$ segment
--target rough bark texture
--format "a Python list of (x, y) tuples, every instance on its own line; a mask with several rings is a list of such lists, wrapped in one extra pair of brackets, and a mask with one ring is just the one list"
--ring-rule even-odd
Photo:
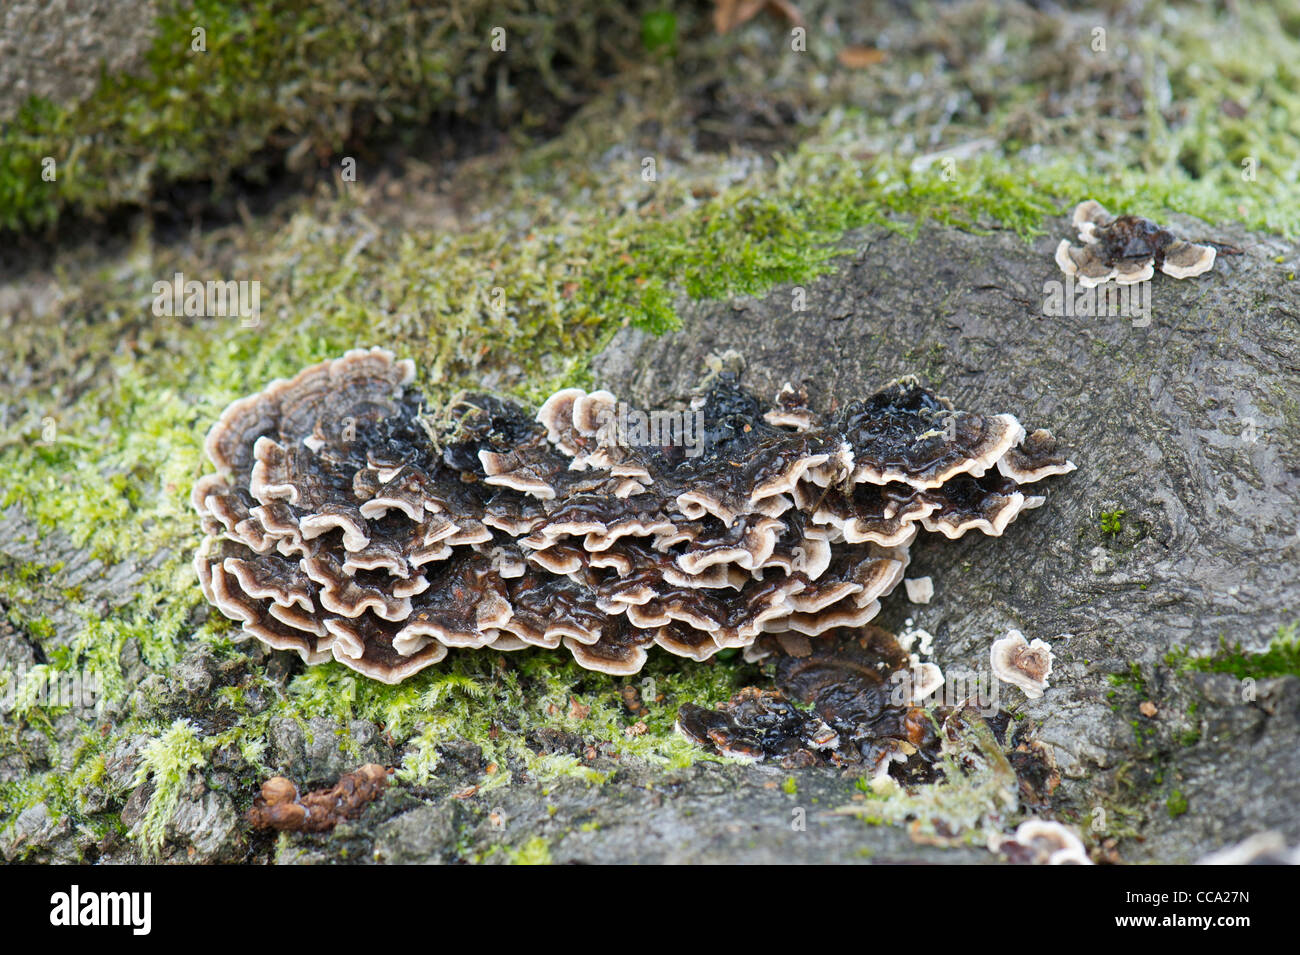
[[(1269, 238), (1238, 232), (1208, 236), (1204, 224), (1183, 222), (1189, 235), (1236, 243), (1246, 254), (1221, 257), (1213, 272), (1197, 282), (1155, 279), (1150, 326), (1137, 328), (1126, 318), (1044, 317), (1044, 283), (1061, 280), (1050, 251), (1070, 231), (1065, 221), (1031, 246), (1008, 234), (979, 235), (925, 227), (916, 240), (879, 230), (850, 237), (855, 252), (838, 272), (806, 287), (806, 311), (792, 309), (793, 289), (780, 289), (761, 299), (689, 304), (683, 331), (656, 339), (628, 330), (595, 362), (599, 380), (638, 401), (688, 394), (705, 356), (735, 349), (746, 358), (748, 384), (771, 394), (786, 380), (806, 383), (820, 407), (868, 393), (895, 375), (915, 371), (965, 407), (1014, 412), (1032, 426), (1048, 427), (1071, 446), (1079, 471), (1051, 483), (1046, 506), (1023, 517), (1000, 540), (971, 535), (955, 543), (935, 539), (916, 546), (909, 576), (932, 575), (938, 592), (929, 607), (909, 608), (900, 597), (886, 602), (885, 625), (909, 613), (934, 634), (939, 665), (986, 665), (989, 643), (1011, 626), (1052, 643), (1058, 659), (1050, 691), (1023, 707), (1055, 754), (1066, 783), (1059, 795), (1076, 806), (1084, 823), (1129, 785), (1152, 790), (1126, 799), (1151, 811), (1136, 858), (1183, 862), (1251, 832), (1271, 827), (1300, 838), (1299, 680), (1287, 676), (1258, 683), (1254, 702), (1243, 701), (1241, 681), (1224, 673), (1147, 685), (1158, 716), (1142, 717), (1134, 700), (1108, 699), (1108, 674), (1125, 674), (1135, 662), (1149, 679), (1168, 652), (1213, 653), (1222, 639), (1259, 651), (1294, 615), (1300, 596), (1295, 562), (1300, 546), (1300, 293), (1272, 258), (1282, 247)], [(1098, 515), (1120, 507), (1126, 512), (1118, 535), (1102, 534)], [(1149, 803), (1176, 789), (1187, 799), (1185, 815)], [(1201, 741), (1186, 746), (1174, 738), (1191, 728)], [(1143, 745), (1130, 725), (1134, 720), (1153, 738)]]
[(0, 96), (0, 120), (10, 119), (31, 95), (67, 105), (86, 98), (98, 84), (103, 70), (111, 74), (133, 69), (152, 36), (152, 23), (156, 14), (155, 0), (72, 0), (14, 0), (0, 14)]

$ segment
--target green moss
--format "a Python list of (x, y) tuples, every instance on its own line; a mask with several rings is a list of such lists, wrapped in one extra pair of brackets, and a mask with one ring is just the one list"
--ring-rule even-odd
[(137, 786), (147, 782), (152, 784), (153, 791), (137, 829), (139, 839), (147, 854), (156, 854), (163, 844), (167, 825), (175, 809), (190, 772), (204, 766), (208, 749), (189, 720), (180, 718), (144, 747), (134, 781)]
[[(299, 158), (329, 156), (382, 122), (399, 128), (422, 123), (434, 110), (462, 112), (491, 98), (480, 92), (503, 62), (522, 90), (556, 99), (572, 95), (571, 82), (594, 79), (611, 47), (635, 52), (636, 35), (613, 27), (622, 19), (612, 3), (540, 8), (521, 2), (469, 2), (450, 15), (440, 6), (398, 0), (376, 9), (342, 0), (250, 0), (171, 0), (162, 4), (141, 67), (130, 73), (106, 75), (88, 100), (68, 107), (32, 97), (2, 129), (5, 146), (0, 152), (0, 228), (20, 229), (53, 223), (68, 206), (85, 213), (145, 202), (156, 188), (179, 181), (207, 180), (220, 192), (230, 177), (258, 180), (289, 151)], [(503, 117), (525, 128), (539, 119), (532, 111), (498, 101)], [(52, 183), (42, 180), (42, 159), (55, 158), (58, 176)], [(494, 51), (489, 43), (494, 27), (505, 30), (506, 51)], [(205, 50), (195, 50), (194, 28), (203, 28)]]
[[(347, 142), (383, 123), (397, 130), (419, 125), (435, 110), (463, 113), (488, 107), (519, 126), (545, 118), (522, 105), (533, 88), (539, 99), (574, 100), (574, 85), (590, 84), (611, 52), (672, 50), (681, 31), (677, 13), (647, 3), (645, 11), (604, 4), (537, 10), (527, 3), (469, 3), (450, 18), (437, 7), (398, 2), (378, 12), (344, 2), (198, 0), (164, 5), (142, 67), (133, 75), (106, 76), (89, 100), (69, 108), (33, 99), (5, 126), (0, 162), (0, 206), (11, 228), (51, 222), (68, 206), (91, 210), (144, 201), (160, 183), (200, 179), (220, 185), (232, 175), (255, 180), (289, 151), (299, 158), (335, 156)], [(1090, 194), (1112, 206), (1150, 213), (1174, 210), (1293, 233), (1300, 227), (1296, 171), (1287, 158), (1300, 152), (1296, 72), (1300, 43), (1286, 25), (1300, 16), (1294, 1), (1231, 12), (1187, 11), (1164, 22), (1137, 24), (1127, 37), (1134, 55), (1151, 65), (1144, 76), (1127, 78), (1130, 67), (1088, 75), (1102, 99), (1132, 96), (1124, 82), (1142, 83), (1144, 110), (1097, 119), (1066, 115), (1026, 131), (1024, 114), (1078, 79), (1062, 65), (1030, 62), (1044, 44), (1036, 24), (972, 2), (956, 13), (973, 42), (1000, 37), (1004, 57), (951, 66), (938, 80), (987, 98), (975, 125), (959, 114), (936, 127), (950, 145), (992, 136), (993, 150), (940, 172), (937, 165), (912, 171), (910, 157), (882, 156), (881, 208), (900, 211), (896, 203), (946, 208), (937, 218), (1031, 231), (1061, 204)], [(862, 142), (888, 141), (901, 151), (909, 148), (886, 107), (856, 114), (839, 109), (808, 139), (837, 164), (861, 165)], [(897, 50), (873, 88), (869, 73), (855, 102), (890, 102), (898, 93), (885, 82), (935, 72), (931, 49)], [(727, 41), (696, 30), (689, 39), (695, 64), (738, 53)], [(515, 88), (494, 98), (487, 93), (504, 63)], [(484, 40), (497, 25), (507, 31), (508, 52), (498, 55)], [(60, 160), (59, 178), (51, 184), (39, 178), (43, 156)], [(762, 210), (740, 211), (759, 233), (771, 230)], [(194, 26), (206, 29), (207, 51), (191, 50)], [(1081, 122), (1089, 141), (1105, 148), (1078, 147)], [(1157, 109), (1157, 86), (1170, 105)]]
[(1147, 790), (1130, 779), (1130, 772), (1133, 768), (1133, 763), (1125, 763), (1116, 768), (1111, 791), (1100, 797), (1089, 814), (1092, 819), (1105, 820), (1104, 835), (1117, 841), (1140, 837), (1146, 814), (1142, 806), (1147, 797)]
[(1231, 674), (1239, 679), (1260, 679), (1290, 675), (1300, 677), (1300, 640), (1297, 636), (1300, 620), (1281, 627), (1266, 649), (1258, 653), (1247, 653), (1239, 643), (1229, 647), (1225, 638), (1220, 639), (1220, 652), (1207, 657), (1194, 657), (1181, 648), (1166, 655), (1166, 663), (1185, 671)]
[(515, 865), (548, 865), (552, 864), (550, 848), (546, 839), (540, 836), (533, 836), (516, 849), (508, 851), (507, 855), (511, 863)]
[(1117, 536), (1123, 531), (1123, 519), (1126, 513), (1124, 509), (1120, 508), (1113, 511), (1103, 511), (1100, 516), (1099, 523), (1099, 527), (1102, 533), (1106, 535)]
[(641, 35), (643, 47), (649, 52), (658, 52), (669, 53), (676, 49), (678, 27), (677, 16), (670, 10), (654, 10), (643, 15), (641, 21)]
[(1128, 671), (1123, 673), (1108, 674), (1107, 679), (1113, 686), (1122, 687), (1126, 686), (1132, 688), (1142, 699), (1146, 699), (1148, 695), (1145, 679), (1142, 674), (1140, 665), (1136, 662), (1130, 664)]
[(1007, 816), (1016, 810), (1019, 786), (1015, 772), (987, 725), (981, 719), (965, 720), (953, 716), (940, 734), (942, 779), (929, 785), (903, 786), (888, 776), (859, 781), (857, 788), (867, 797), (835, 810), (835, 814), (857, 816), (869, 825), (899, 824), (910, 821), (914, 831), (953, 843), (984, 844), (991, 831), (1000, 831)]
[[(575, 733), (613, 755), (633, 757), (668, 768), (687, 766), (702, 754), (672, 731), (677, 708), (682, 702), (715, 699), (732, 691), (732, 671), (718, 667), (674, 668), (669, 661), (653, 660), (637, 680), (653, 679), (665, 699), (637, 717), (647, 725), (647, 732), (631, 736), (625, 731), (632, 721), (624, 711), (617, 687), (624, 681), (585, 671), (570, 660), (561, 662), (551, 653), (522, 652), (506, 658), (490, 654), (457, 654), (447, 664), (393, 688), (354, 678), (335, 665), (311, 668), (290, 684), (292, 711), (304, 715), (328, 715), (340, 720), (360, 718), (382, 724), (391, 738), (415, 744), (399, 771), (400, 779), (417, 784), (428, 783), (440, 764), (439, 744), (465, 738), (480, 744), (485, 761), (504, 768), (482, 783), (487, 790), (510, 782), (509, 766), (540, 780), (571, 776), (595, 784), (608, 778), (573, 755), (537, 753), (527, 741), (530, 732), (546, 726)], [(340, 682), (348, 684), (348, 693), (338, 693)]]
[(1173, 819), (1185, 814), (1188, 810), (1188, 800), (1180, 791), (1175, 790), (1166, 798), (1166, 808), (1170, 818)]

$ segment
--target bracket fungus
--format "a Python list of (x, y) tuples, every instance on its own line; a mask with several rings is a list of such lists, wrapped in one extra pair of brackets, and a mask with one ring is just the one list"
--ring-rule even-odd
[(909, 545), (921, 529), (954, 539), (973, 529), (997, 537), (1018, 514), (1044, 501), (1025, 486), (1074, 468), (1047, 432), (1027, 433), (1014, 416), (964, 413), (908, 377), (820, 419), (792, 389), (783, 389), (772, 425), (769, 406), (722, 374), (690, 408), (698, 423), (691, 448), (627, 443), (613, 394), (566, 389), (550, 397), (534, 419), (512, 402), (482, 395), (464, 396), (435, 420), (424, 415), (412, 364), (376, 347), (317, 364), (227, 408), (206, 438), (206, 452), (217, 471), (198, 480), (191, 495), (206, 537), (194, 560), (204, 594), (220, 611), (272, 648), (296, 651), (309, 665), (333, 659), (369, 677), (393, 684), (440, 660), (450, 648), (566, 648), (582, 666), (612, 674), (637, 673), (652, 645), (701, 662), (723, 649), (742, 648), (751, 660), (765, 652), (756, 643), (763, 634), (814, 635), (867, 623), (904, 576)]
[[(896, 764), (910, 764), (911, 775), (930, 776), (939, 750), (939, 739), (918, 698), (932, 692), (942, 680), (937, 667), (923, 678), (931, 684), (921, 691), (911, 687), (912, 660), (893, 635), (875, 626), (831, 630), (804, 654), (780, 656), (775, 667), (776, 688), (745, 687), (715, 710), (688, 703), (679, 708), (676, 729), (692, 741), (726, 755), (754, 761), (772, 760), (789, 769), (826, 764), (842, 768), (852, 767), (872, 776), (883, 774)], [(756, 645), (766, 651), (782, 635), (766, 635)], [(810, 704), (805, 710), (794, 704)]]
[(1148, 219), (1131, 215), (1113, 216), (1096, 200), (1086, 200), (1076, 207), (1071, 221), (1083, 245), (1074, 245), (1067, 238), (1060, 241), (1055, 254), (1056, 263), (1067, 276), (1074, 276), (1084, 288), (1095, 287), (1113, 279), (1119, 284), (1135, 284), (1152, 279), (1157, 268), (1175, 279), (1193, 277), (1211, 269), (1216, 259), (1216, 247), (1185, 241)]
[(1011, 629), (1007, 635), (993, 642), (990, 651), (990, 661), (994, 674), (1002, 681), (1020, 687), (1030, 699), (1040, 698), (1048, 685), (1048, 678), (1052, 671), (1054, 658), (1049, 644), (1038, 638), (1029, 643), (1019, 630)]
[(1063, 865), (1092, 865), (1082, 841), (1072, 830), (1058, 822), (1036, 818), (1030, 818), (1021, 823), (1012, 835), (995, 834), (990, 837), (988, 847), (990, 851), (1000, 853), (1014, 864)]
[(907, 578), (904, 582), (907, 595), (909, 601), (916, 604), (929, 604), (935, 594), (933, 579), (929, 576), (915, 578)]

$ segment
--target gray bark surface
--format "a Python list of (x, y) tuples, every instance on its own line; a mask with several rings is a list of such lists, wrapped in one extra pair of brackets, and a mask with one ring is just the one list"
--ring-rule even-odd
[[(935, 659), (942, 667), (987, 665), (989, 644), (1012, 626), (1052, 644), (1057, 659), (1049, 691), (1022, 706), (1040, 739), (1052, 746), (1064, 783), (1056, 798), (1085, 824), (1115, 801), (1144, 817), (1144, 839), (1124, 857), (1181, 863), (1262, 829), (1280, 829), (1293, 844), (1300, 836), (1300, 681), (1289, 675), (1246, 687), (1229, 674), (1177, 674), (1162, 663), (1171, 650), (1210, 655), (1225, 641), (1258, 652), (1300, 610), (1300, 289), (1274, 257), (1288, 248), (1268, 237), (1179, 221), (1188, 237), (1232, 243), (1245, 254), (1220, 256), (1210, 274), (1181, 282), (1156, 274), (1149, 326), (1136, 328), (1128, 318), (1045, 317), (1045, 282), (1064, 280), (1051, 258), (1055, 243), (1072, 232), (1062, 220), (1030, 245), (1010, 234), (974, 235), (931, 225), (912, 238), (878, 229), (855, 234), (838, 270), (805, 287), (807, 310), (794, 311), (792, 288), (729, 303), (690, 303), (681, 332), (655, 339), (627, 329), (596, 362), (596, 380), (622, 396), (649, 404), (690, 393), (706, 356), (736, 349), (747, 362), (746, 384), (772, 395), (784, 381), (806, 384), (818, 409), (867, 395), (899, 374), (914, 373), (969, 411), (1016, 413), (1027, 427), (1046, 427), (1071, 447), (1077, 472), (1047, 481), (1047, 505), (1022, 516), (1000, 540), (973, 533), (956, 542), (923, 533), (907, 576), (932, 575), (937, 595), (925, 608), (909, 605), (901, 592), (886, 600), (880, 623), (897, 627), (907, 615), (936, 635)], [(1136, 663), (1159, 715), (1144, 718), (1130, 688), (1114, 689), (1109, 674), (1128, 674)], [(1102, 534), (1098, 516), (1124, 508), (1122, 533)], [(1174, 789), (1187, 799), (1187, 812), (1174, 816), (1163, 802)]]

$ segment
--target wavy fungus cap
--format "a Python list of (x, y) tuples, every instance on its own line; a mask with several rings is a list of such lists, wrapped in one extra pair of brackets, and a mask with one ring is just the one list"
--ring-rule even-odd
[(483, 395), (466, 396), (430, 419), (412, 382), (414, 365), (376, 347), (322, 362), (231, 405), (211, 429), (204, 447), (218, 472), (199, 479), (191, 496), (206, 535), (194, 562), (206, 599), (270, 648), (296, 651), (308, 664), (331, 660), (392, 684), (442, 660), (450, 649), (566, 648), (582, 666), (616, 675), (638, 672), (651, 645), (699, 661), (729, 647), (751, 651), (762, 634), (814, 635), (867, 623), (905, 574), (909, 545), (921, 528), (954, 539), (973, 529), (997, 537), (1019, 513), (1044, 502), (1022, 486), (1074, 468), (1047, 432), (1027, 433), (1014, 416), (961, 412), (908, 377), (821, 420), (789, 385), (778, 396), (775, 410), (722, 374), (687, 410), (631, 413), (608, 392), (567, 389), (550, 397), (534, 420), (514, 403)]
[(1056, 821), (1029, 818), (1020, 824), (1013, 835), (1007, 836), (996, 834), (990, 837), (988, 849), (1005, 855), (1009, 861), (1018, 864), (1077, 865), (1092, 865), (1082, 842), (1073, 830)]
[(1113, 216), (1096, 200), (1088, 200), (1079, 204), (1073, 213), (1072, 222), (1083, 245), (1074, 245), (1067, 239), (1060, 241), (1054, 259), (1065, 274), (1074, 277), (1085, 288), (1095, 287), (1113, 279), (1119, 284), (1135, 284), (1152, 279), (1157, 268), (1175, 279), (1193, 277), (1211, 269), (1216, 259), (1216, 248), (1185, 241), (1148, 219), (1131, 215)]
[(1050, 645), (1039, 638), (1029, 642), (1019, 630), (1011, 629), (1005, 636), (994, 642), (990, 650), (990, 661), (993, 670), (998, 679), (1020, 687), (1029, 698), (1036, 699), (1040, 697), (1048, 686), (1048, 678), (1051, 674), (1054, 660)]

